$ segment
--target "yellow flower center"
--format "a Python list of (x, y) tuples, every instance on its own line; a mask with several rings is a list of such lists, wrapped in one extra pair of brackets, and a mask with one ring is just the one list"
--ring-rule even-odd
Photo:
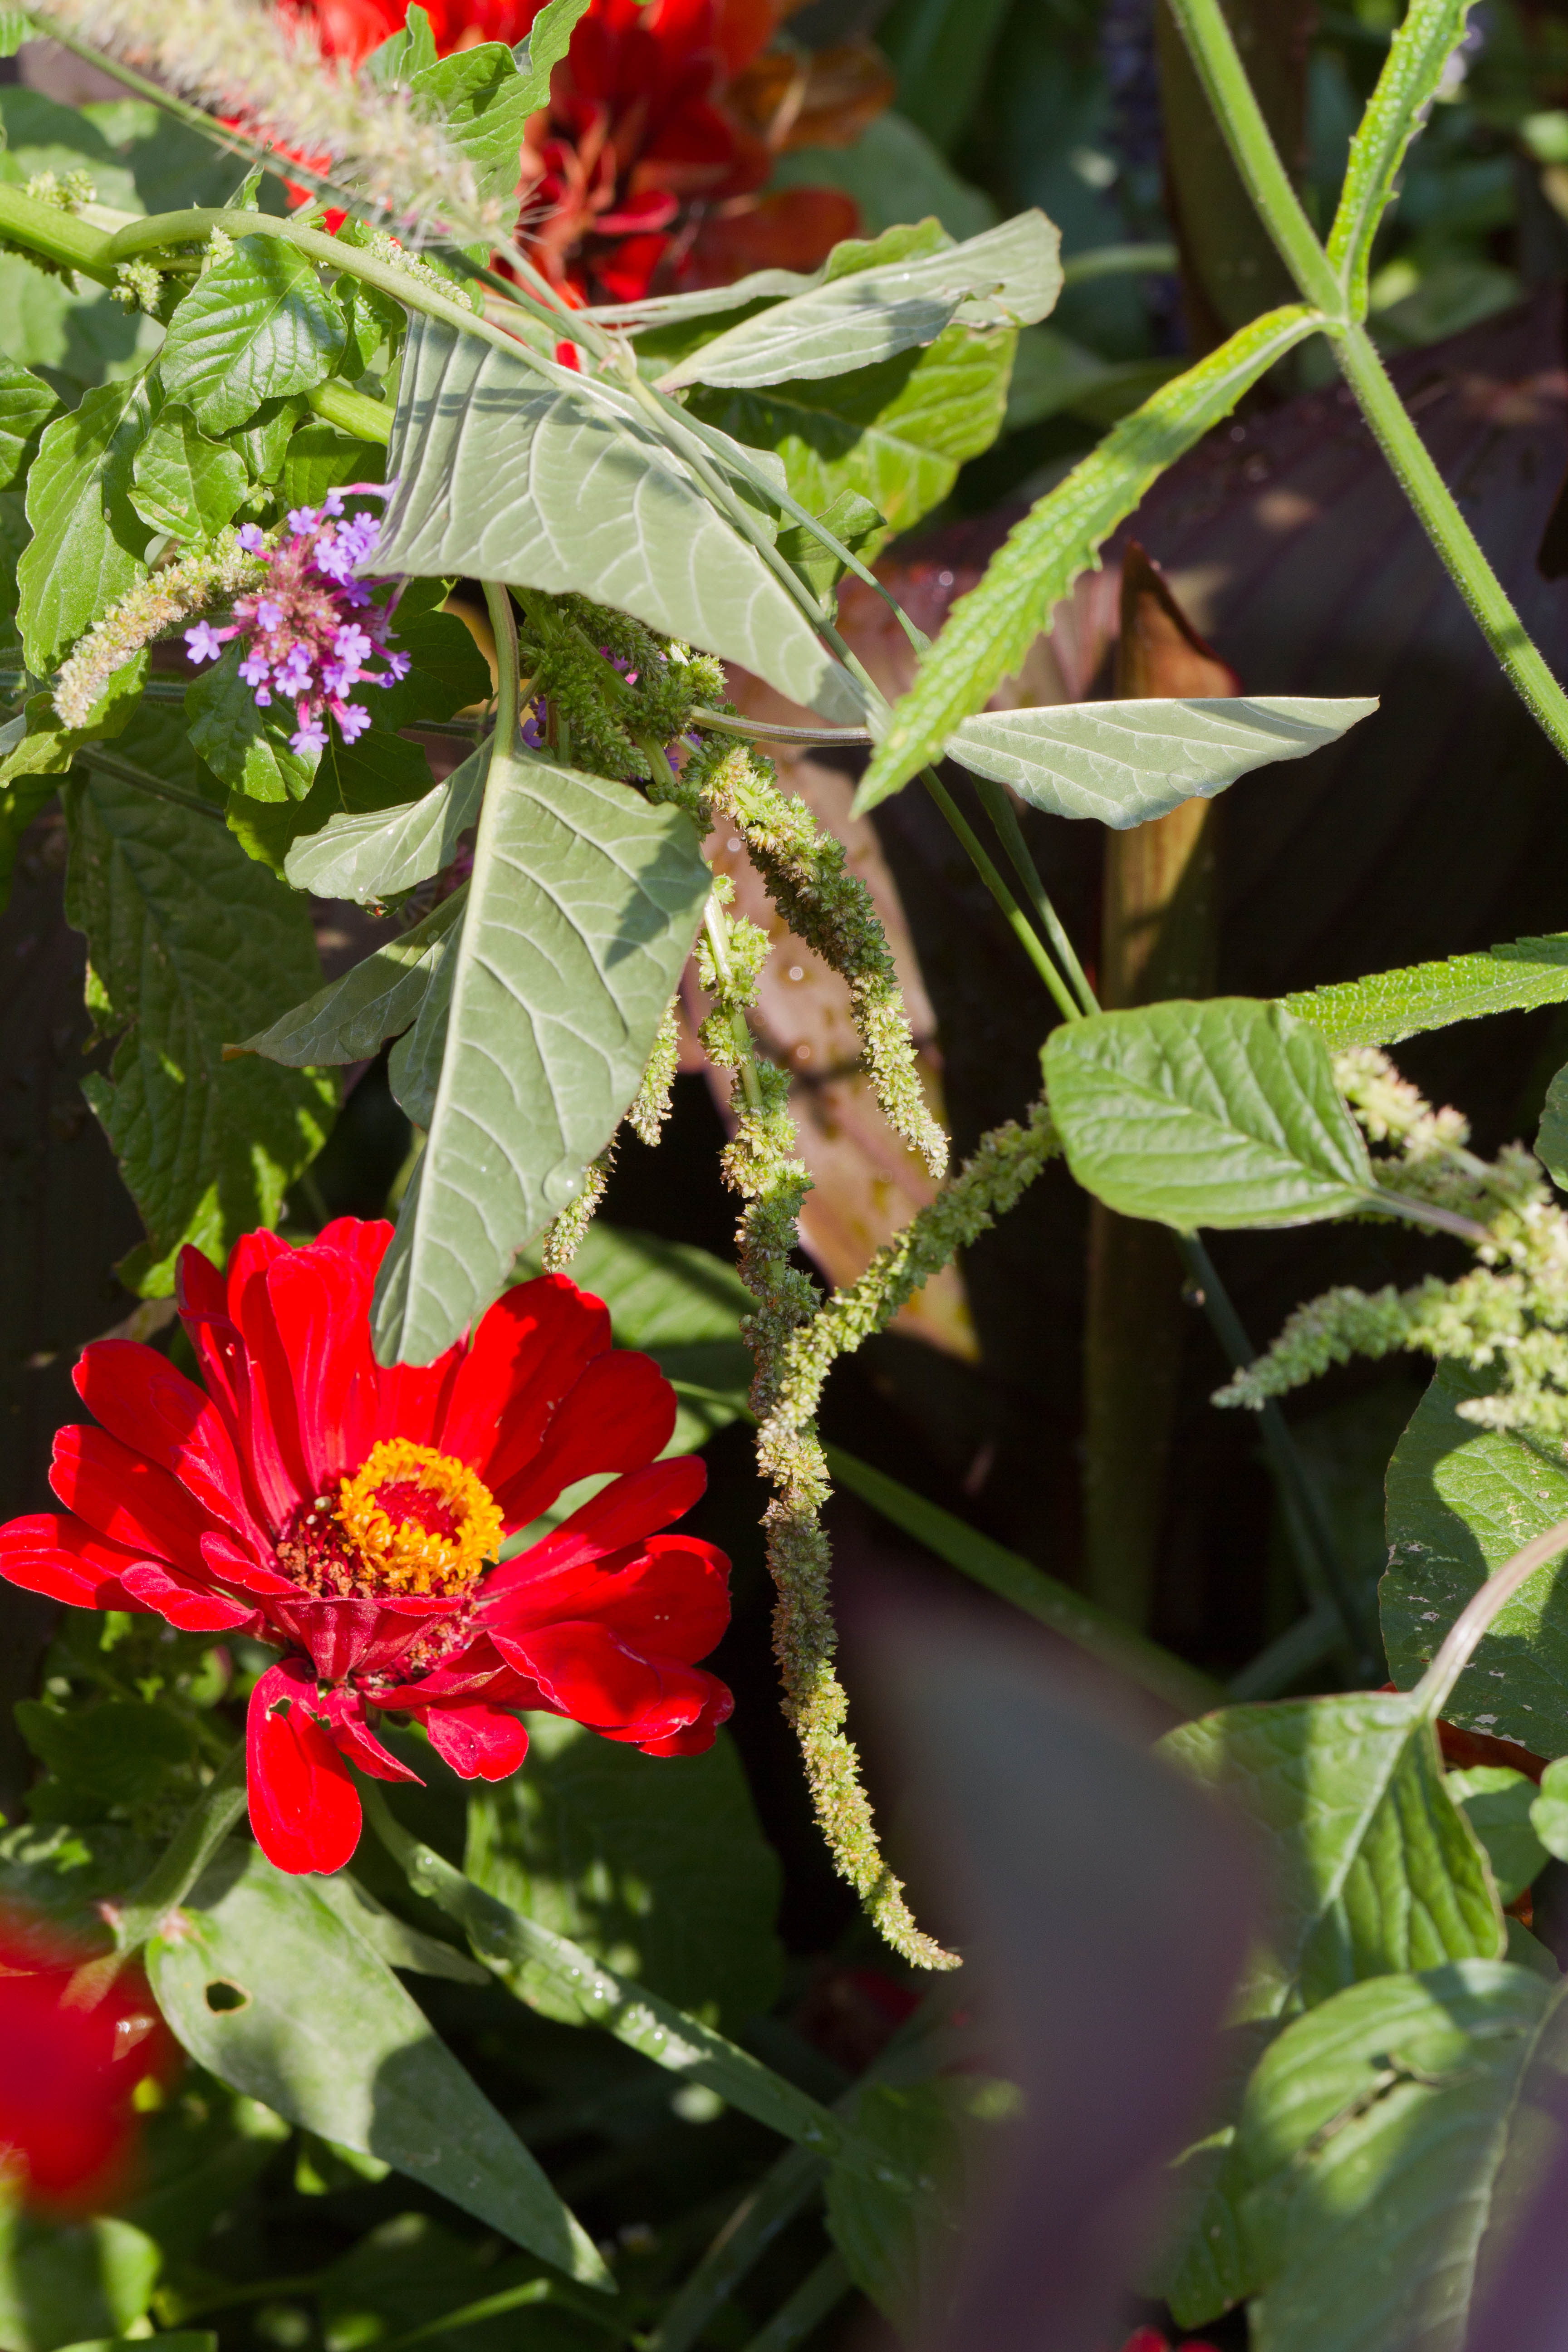
[(356, 1474), (342, 1481), (336, 1516), (344, 1535), (362, 1556), (371, 1590), (449, 1596), (464, 1591), (478, 1580), (485, 1564), (497, 1559), (503, 1531), (502, 1516), (487, 1486), (465, 1463), (409, 1439), (396, 1438), (377, 1442)]

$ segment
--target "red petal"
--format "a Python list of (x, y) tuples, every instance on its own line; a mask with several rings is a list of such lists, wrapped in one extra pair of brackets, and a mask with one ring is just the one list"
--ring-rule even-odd
[(121, 1580), (125, 1591), (133, 1597), (134, 1604), (163, 1615), (169, 1623), (186, 1632), (230, 1631), (261, 1622), (257, 1610), (206, 1589), (155, 1562), (142, 1561), (122, 1570)]
[(106, 1433), (87, 1425), (72, 1424), (57, 1431), (49, 1481), (61, 1502), (96, 1530), (136, 1550), (140, 1557), (176, 1561), (195, 1570), (201, 1565), (201, 1538), (214, 1527), (213, 1518), (174, 1476)]
[(107, 1340), (85, 1348), (73, 1373), (74, 1383), (87, 1408), (113, 1436), (174, 1475), (207, 1511), (237, 1530), (261, 1538), (265, 1532), (254, 1524), (230, 1433), (209, 1398), (154, 1349), (131, 1341)]
[(490, 1633), (526, 1643), (533, 1627), (560, 1622), (593, 1622), (605, 1626), (638, 1654), (697, 1662), (718, 1643), (730, 1623), (729, 1559), (701, 1539), (679, 1534), (654, 1538), (597, 1561), (577, 1565), (505, 1592), (483, 1618)]
[(537, 1452), (551, 1416), (591, 1360), (606, 1353), (612, 1345), (608, 1313), (603, 1303), (581, 1292), (565, 1276), (542, 1276), (506, 1291), (482, 1317), (457, 1375), (437, 1444), (474, 1465), (492, 1486), (522, 1470)]
[(429, 1709), (425, 1727), (432, 1747), (460, 1777), (496, 1781), (510, 1777), (523, 1762), (530, 1740), (526, 1727), (513, 1716), (491, 1706), (471, 1705)]
[(387, 1597), (315, 1597), (294, 1588), (292, 1597), (271, 1595), (264, 1604), (268, 1619), (308, 1652), (321, 1681), (340, 1683), (355, 1671), (385, 1671), (410, 1648), (430, 1620), (455, 1612), (457, 1602), (423, 1596)]
[(109, 1541), (69, 1515), (46, 1513), (16, 1519), (0, 1528), (0, 1577), (20, 1588), (81, 1609), (139, 1609), (142, 1606), (124, 1593), (120, 1579), (124, 1570), (139, 1560), (140, 1553)]
[(363, 1704), (358, 1694), (346, 1689), (332, 1690), (321, 1704), (333, 1738), (341, 1752), (372, 1778), (425, 1785), (419, 1775), (395, 1757), (371, 1730), (365, 1718)]
[(485, 1582), (485, 1602), (524, 1584), (534, 1591), (542, 1580), (624, 1549), (682, 1517), (702, 1496), (708, 1477), (700, 1456), (689, 1455), (654, 1463), (623, 1476), (583, 1505), (545, 1538), (492, 1572)]
[(369, 1333), (368, 1310), (374, 1271), (357, 1255), (317, 1244), (277, 1260), (266, 1272), (266, 1287), (277, 1336), (290, 1371), (296, 1426), (305, 1474), (313, 1495), (330, 1491), (343, 1476), (358, 1468), (376, 1439), (379, 1397)]
[(688, 1710), (690, 1717), (684, 1727), (664, 1731), (652, 1716), (629, 1727), (603, 1729), (598, 1735), (621, 1744), (630, 1744), (657, 1758), (705, 1753), (712, 1745), (718, 1727), (733, 1713), (733, 1696), (720, 1679), (700, 1669), (682, 1668), (677, 1662), (659, 1660), (666, 1722), (672, 1722)]
[(420, 1443), (437, 1444), (449, 1394), (464, 1357), (461, 1343), (456, 1343), (428, 1366), (400, 1364), (391, 1367), (377, 1367), (378, 1413), (377, 1433), (382, 1438), (401, 1435)]
[(237, 1586), (240, 1591), (263, 1597), (274, 1593), (288, 1596), (298, 1594), (299, 1587), (271, 1569), (258, 1564), (220, 1531), (203, 1536), (201, 1546), (202, 1559), (212, 1577), (221, 1583)]
[(659, 1454), (673, 1432), (677, 1410), (674, 1391), (652, 1359), (637, 1352), (620, 1350), (595, 1358), (585, 1369), (549, 1423), (535, 1460), (510, 1479), (489, 1479), (508, 1529), (528, 1525), (569, 1486), (587, 1475), (640, 1469)]
[[(292, 1874), (337, 1871), (350, 1860), (357, 1844), (362, 1821), (360, 1801), (348, 1771), (331, 1738), (310, 1710), (314, 1699), (313, 1677), (299, 1662), (288, 1661), (267, 1671), (252, 1692), (247, 1717), (247, 1777), (250, 1822), (259, 1846), (278, 1869)], [(275, 1711), (280, 1699), (289, 1701), (287, 1714)]]
[[(581, 1621), (535, 1628), (520, 1637), (495, 1634), (496, 1646), (509, 1661), (536, 1679), (551, 1708), (593, 1728), (640, 1725), (659, 1705), (664, 1686), (657, 1667), (627, 1648), (603, 1625)], [(676, 1724), (658, 1726), (659, 1732), (682, 1727), (690, 1717), (689, 1711)]]
[(297, 1504), (318, 1491), (306, 1469), (300, 1440), (292, 1368), (277, 1328), (268, 1276), (274, 1263), (292, 1254), (275, 1235), (260, 1233), (242, 1236), (231, 1255), (228, 1276), (229, 1314), (240, 1331), (248, 1371), (242, 1445), (276, 1526), (284, 1526)]

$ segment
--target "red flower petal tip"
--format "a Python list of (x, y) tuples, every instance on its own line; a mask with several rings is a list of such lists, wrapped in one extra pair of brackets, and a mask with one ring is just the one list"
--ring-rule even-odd
[[(376, 1734), (380, 1714), (412, 1715), (447, 1764), (464, 1777), (504, 1778), (522, 1762), (528, 1742), (515, 1708), (553, 1710), (657, 1756), (700, 1752), (732, 1706), (727, 1688), (698, 1665), (726, 1628), (728, 1561), (709, 1544), (667, 1531), (703, 1491), (700, 1463), (659, 1460), (674, 1423), (675, 1396), (650, 1358), (613, 1349), (606, 1309), (560, 1276), (510, 1288), (462, 1342), (430, 1367), (378, 1367), (370, 1348), (369, 1301), (392, 1228), (342, 1218), (297, 1251), (265, 1233), (242, 1238), (224, 1276), (189, 1251), (181, 1270), (181, 1313), (205, 1381), (205, 1391), (150, 1347), (111, 1341), (84, 1350), (77, 1387), (101, 1423), (61, 1431), (51, 1476), (63, 1508), (0, 1527), (0, 1577), (79, 1606), (142, 1610), (194, 1631), (244, 1630), (283, 1654), (253, 1691), (247, 1736), (250, 1819), (260, 1847), (281, 1870), (332, 1872), (353, 1854), (362, 1814), (348, 1764), (384, 1779), (416, 1777)], [(503, 1545), (582, 1479), (611, 1481), (541, 1541), (500, 1564)]]

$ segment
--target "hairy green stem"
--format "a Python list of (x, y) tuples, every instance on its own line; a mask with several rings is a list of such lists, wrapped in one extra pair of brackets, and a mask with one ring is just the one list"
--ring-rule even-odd
[(805, 745), (868, 745), (875, 740), (869, 729), (845, 727), (799, 727), (757, 721), (731, 713), (718, 712), (694, 706), (690, 715), (693, 725), (749, 741), (796, 743)]
[(1365, 329), (1349, 325), (1333, 330), (1331, 337), (1342, 368), (1390, 466), (1504, 673), (1560, 754), (1568, 759), (1568, 697), (1531, 637), (1434, 462)]
[(1038, 920), (1086, 1014), (1100, 1010), (1100, 1005), (1070, 940), (1047, 892), (1023, 832), (1012, 797), (1005, 785), (993, 779), (975, 777), (977, 792), (1033, 906)]

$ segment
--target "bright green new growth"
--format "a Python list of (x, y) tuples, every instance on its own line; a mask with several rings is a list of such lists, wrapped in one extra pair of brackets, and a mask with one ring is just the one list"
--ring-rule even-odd
[(1215, 1403), (1257, 1408), (1357, 1354), (1377, 1357), (1408, 1349), (1496, 1375), (1496, 1393), (1463, 1402), (1458, 1409), (1466, 1419), (1496, 1429), (1524, 1429), (1560, 1440), (1568, 1435), (1568, 1221), (1531, 1153), (1513, 1144), (1488, 1163), (1468, 1150), (1468, 1123), (1451, 1108), (1435, 1112), (1376, 1048), (1358, 1048), (1336, 1057), (1336, 1077), (1371, 1143), (1389, 1148), (1377, 1168), (1400, 1192), (1474, 1221), (1489, 1235), (1472, 1271), (1451, 1283), (1433, 1276), (1403, 1293), (1390, 1286), (1371, 1296), (1353, 1286), (1338, 1286), (1293, 1313), (1267, 1353), (1215, 1395)]

